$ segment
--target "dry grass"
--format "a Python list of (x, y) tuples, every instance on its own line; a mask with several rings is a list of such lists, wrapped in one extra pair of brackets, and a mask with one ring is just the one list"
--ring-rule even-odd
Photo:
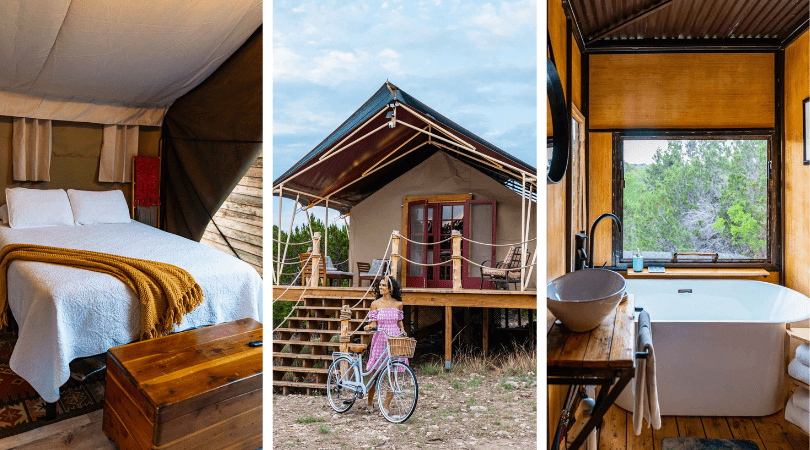
[[(474, 373), (483, 375), (490, 373), (505, 376), (525, 376), (530, 372), (537, 374), (537, 353), (535, 347), (525, 348), (518, 345), (511, 350), (486, 357), (477, 351), (462, 350), (457, 352), (453, 356), (454, 362), (452, 372), (465, 374)], [(443, 363), (437, 359), (422, 363), (419, 367), (419, 373), (430, 375), (444, 375)]]

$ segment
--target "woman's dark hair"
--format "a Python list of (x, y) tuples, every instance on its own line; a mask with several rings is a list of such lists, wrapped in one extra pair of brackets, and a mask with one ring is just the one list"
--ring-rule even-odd
[(398, 301), (402, 301), (402, 294), (400, 285), (392, 276), (387, 276), (374, 283), (374, 287), (375, 299), (378, 299), (382, 297), (379, 287), (379, 282), (383, 279), (388, 279), (389, 288), (391, 291), (391, 296)]

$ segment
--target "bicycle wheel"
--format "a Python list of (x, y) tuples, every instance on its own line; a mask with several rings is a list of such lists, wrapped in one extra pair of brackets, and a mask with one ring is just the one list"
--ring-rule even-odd
[(387, 367), (380, 375), (377, 381), (378, 403), (381, 412), (388, 421), (394, 423), (401, 423), (407, 420), (412, 414), (416, 407), (418, 398), (418, 387), (416, 378), (412, 369), (402, 361), (393, 360), (389, 363)]
[(349, 410), (354, 403), (357, 397), (357, 392), (354, 388), (343, 386), (343, 382), (350, 380), (350, 373), (349, 368), (352, 366), (353, 362), (350, 358), (343, 356), (335, 359), (329, 368), (327, 376), (327, 395), (331, 407), (338, 413), (343, 413)]

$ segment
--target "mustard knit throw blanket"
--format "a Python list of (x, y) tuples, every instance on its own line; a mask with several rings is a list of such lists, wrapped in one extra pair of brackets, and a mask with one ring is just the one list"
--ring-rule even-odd
[(79, 268), (112, 275), (128, 286), (138, 295), (141, 307), (140, 338), (143, 340), (162, 336), (172, 331), (174, 324), (181, 324), (183, 315), (195, 309), (203, 300), (202, 289), (187, 271), (170, 264), (82, 250), (67, 249), (29, 244), (10, 244), (0, 248), (0, 325), (7, 325), (8, 303), (7, 270), (11, 263), (17, 260), (41, 262)]

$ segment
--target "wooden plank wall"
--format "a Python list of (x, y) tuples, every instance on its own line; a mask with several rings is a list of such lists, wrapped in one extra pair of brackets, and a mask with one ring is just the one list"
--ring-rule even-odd
[[(233, 247), (240, 258), (255, 268), (262, 275), (262, 222), (263, 218), (262, 201), (262, 156), (259, 156), (247, 173), (239, 182), (232, 192), (214, 216), (214, 221)], [(233, 256), (233, 252), (228, 246), (226, 242), (213, 223), (209, 223), (202, 239), (201, 243), (229, 254)]]
[(785, 114), (784, 187), (785, 223), (784, 241), (785, 263), (785, 285), (806, 295), (810, 295), (810, 165), (803, 165), (803, 148), (802, 103), (810, 94), (810, 72), (808, 58), (810, 43), (810, 32), (806, 32), (786, 48), (785, 53)]
[[(566, 20), (561, 0), (548, 0), (548, 30), (557, 69), (565, 90), (567, 74), (571, 71), (573, 93), (565, 92), (567, 98), (571, 95), (572, 103), (582, 110), (581, 81), (581, 53), (572, 35), (566, 33)], [(558, 184), (547, 184), (547, 279), (551, 280), (568, 272), (566, 265), (566, 236), (571, 231), (566, 229), (566, 215), (571, 213), (571, 199), (567, 197), (566, 186), (569, 175), (567, 174)], [(553, 438), (567, 386), (548, 386), (548, 417), (549, 440)], [(567, 46), (572, 46), (572, 68), (566, 67), (566, 57)], [(547, 124), (547, 137), (552, 135), (552, 125), (549, 117)]]
[(774, 55), (749, 53), (672, 53), (658, 54), (590, 55), (589, 60), (589, 97), (591, 129), (686, 128), (764, 128), (773, 126), (775, 117)]

